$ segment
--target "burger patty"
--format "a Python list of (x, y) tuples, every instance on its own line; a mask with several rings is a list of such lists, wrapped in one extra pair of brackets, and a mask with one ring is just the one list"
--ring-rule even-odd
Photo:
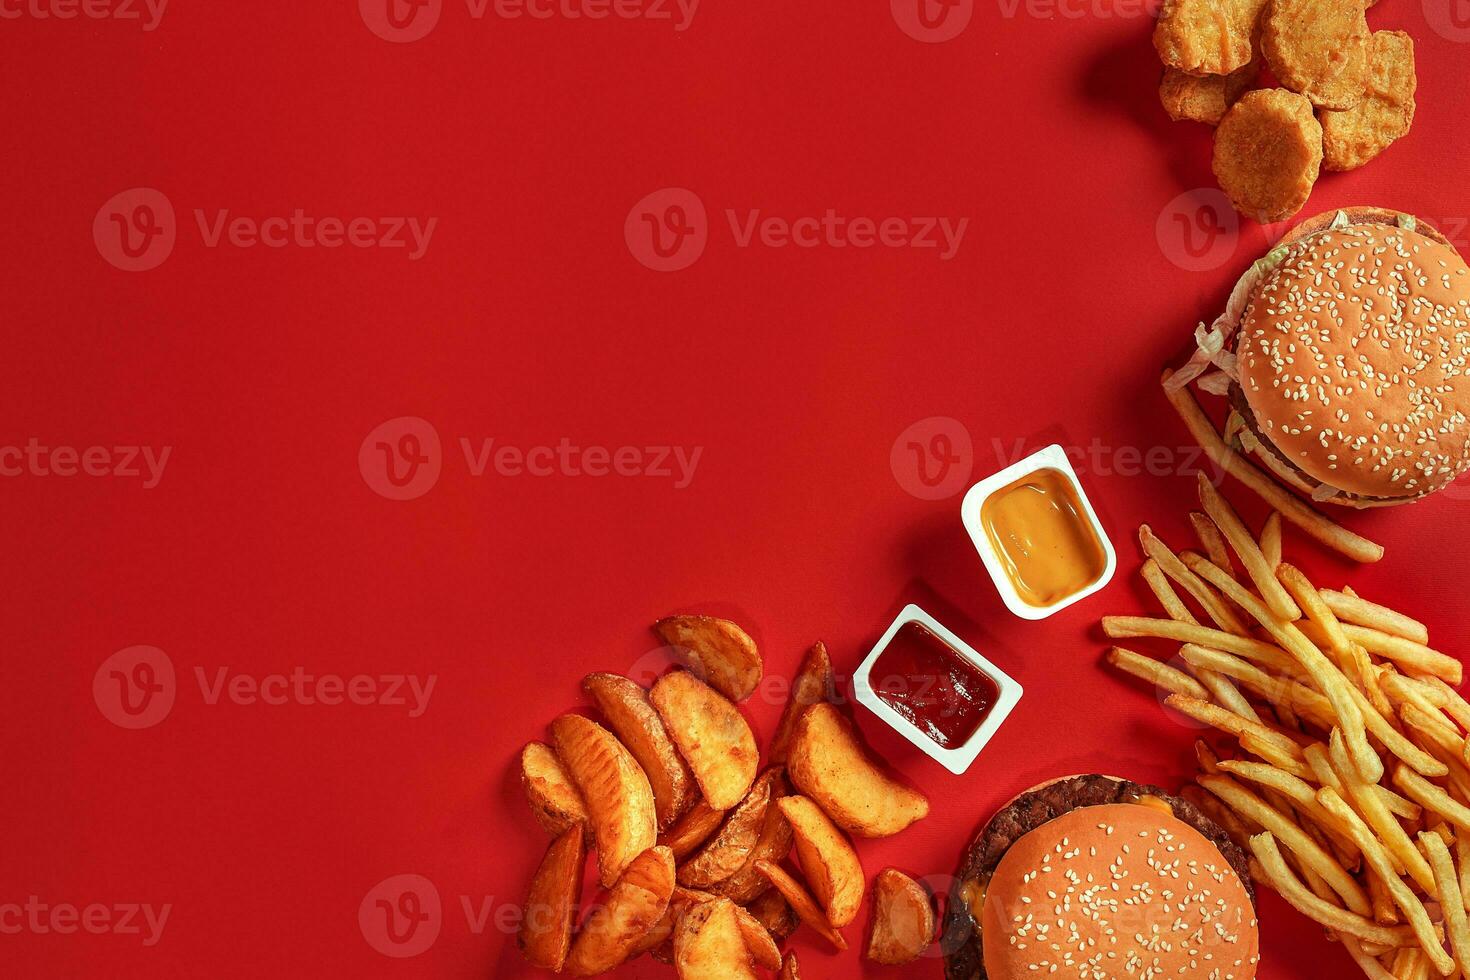
[(970, 892), (987, 884), (1010, 847), (1021, 838), (1062, 815), (1083, 807), (1132, 803), (1151, 796), (1169, 804), (1175, 817), (1200, 833), (1220, 851), (1241, 880), (1254, 905), (1257, 899), (1246, 856), (1221, 828), (1188, 800), (1172, 796), (1157, 787), (1095, 775), (1084, 775), (1065, 779), (1025, 794), (1001, 810), (974, 840), (966, 853), (948, 903), (941, 942), (946, 962), (946, 980), (987, 980), (978, 924), (970, 912)]

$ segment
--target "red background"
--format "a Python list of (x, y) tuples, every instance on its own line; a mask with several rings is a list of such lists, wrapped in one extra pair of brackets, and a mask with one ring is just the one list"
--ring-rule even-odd
[[(646, 625), (672, 610), (722, 612), (753, 629), (772, 673), (788, 674), (819, 636), (849, 673), (905, 601), (918, 601), (1026, 685), (1020, 708), (965, 778), (953, 778), (859, 711), (869, 741), (933, 798), (933, 816), (900, 837), (860, 846), (866, 868), (950, 874), (971, 832), (1014, 792), (1053, 775), (1101, 770), (1174, 785), (1188, 772), (1191, 735), (1145, 692), (1099, 670), (1101, 614), (1144, 609), (1131, 530), (1143, 520), (1186, 547), (1189, 474), (1119, 476), (1117, 450), (1186, 445), (1154, 382), (1268, 238), (1252, 224), (1203, 272), (1181, 268), (1179, 228), (1164, 210), (1179, 193), (1211, 187), (1208, 130), (1163, 117), (1147, 19), (1101, 0), (1075, 19), (982, 1), (961, 36), (925, 45), (901, 33), (885, 4), (704, 4), (683, 33), (666, 21), (473, 18), (454, 0), (425, 40), (393, 45), (369, 32), (353, 3), (174, 3), (155, 32), (112, 20), (0, 20), (6, 93), (5, 375), (0, 444), (172, 446), (163, 480), (25, 475), (0, 480), (8, 561), (0, 902), (171, 904), (162, 941), (145, 948), (137, 935), (0, 934), (0, 956), (13, 976), (525, 976), (511, 934), (467, 924), (460, 898), (498, 910), (518, 901), (546, 842), (520, 799), (515, 754), (558, 713), (578, 706), (585, 672), (629, 669), (656, 645)], [(1013, 444), (1103, 445), (1103, 468), (1083, 459), (1084, 481), (1121, 552), (1119, 578), (1107, 592), (1041, 624), (1010, 617), (959, 525), (958, 495), (930, 502), (906, 493), (889, 460), (900, 432), (932, 415), (958, 419), (973, 437), (973, 479), (1008, 462)], [(1419, 113), (1412, 136), (1363, 171), (1323, 179), (1306, 212), (1369, 202), (1433, 217), (1465, 246), (1466, 46), (1429, 29), (1418, 0), (1388, 0), (1371, 21), (1412, 31), (1419, 45)], [(1351, 569), (1287, 533), (1287, 553), (1321, 576), (1420, 615), (1444, 650), (1466, 645), (1469, 493), (1351, 521), (1389, 546), (1380, 566)], [(400, 250), (205, 247), (191, 215), (225, 208), (233, 214), (438, 217), (429, 251), (414, 263)], [(926, 250), (736, 247), (724, 209), (779, 215), (968, 216), (972, 223), (953, 261)], [(514, 444), (703, 447), (692, 484), (618, 476), (471, 477), (458, 438)], [(435, 674), (438, 684), (422, 718), (399, 707), (205, 703), (193, 672), (287, 673), (299, 666), (314, 674)], [(709, 248), (689, 270), (657, 274), (634, 261), (622, 233), (633, 203), (670, 185), (692, 189), (710, 210)], [(156, 270), (126, 273), (103, 261), (90, 233), (97, 210), (116, 193), (140, 185), (164, 192), (179, 214), (178, 247)], [(158, 726), (130, 732), (108, 722), (92, 698), (93, 673), (114, 652), (138, 643), (165, 650), (180, 675), (177, 704)], [(422, 956), (390, 960), (364, 941), (356, 910), (373, 885), (400, 872), (426, 875), (445, 903), (441, 935)], [(428, 419), (444, 441), (443, 476), (422, 498), (390, 502), (367, 486), (356, 456), (368, 432), (399, 415)], [(1348, 974), (1352, 964), (1294, 912), (1265, 899), (1263, 978)], [(803, 930), (794, 941), (810, 977), (885, 973), (821, 950)], [(773, 731), (778, 704), (748, 705), (762, 739)], [(672, 975), (646, 958), (619, 976)]]

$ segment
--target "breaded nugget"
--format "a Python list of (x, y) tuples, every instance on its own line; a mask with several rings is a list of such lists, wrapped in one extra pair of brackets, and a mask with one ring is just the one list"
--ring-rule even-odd
[(1194, 76), (1166, 67), (1160, 87), (1160, 99), (1171, 118), (1177, 121), (1191, 120), (1217, 126), (1231, 106), (1256, 82), (1262, 62), (1257, 58), (1244, 67), (1228, 75)]
[(1263, 15), (1261, 45), (1268, 63), (1282, 85), (1309, 98), (1315, 106), (1333, 110), (1351, 109), (1362, 97), (1367, 87), (1371, 36), (1366, 20), (1363, 0), (1271, 0)]
[(1239, 212), (1266, 224), (1293, 216), (1304, 206), (1318, 177), (1323, 154), (1322, 131), (1307, 97), (1280, 88), (1248, 92), (1228, 111), (1216, 131), (1213, 168), (1220, 185)]
[(1355, 169), (1372, 160), (1396, 140), (1408, 134), (1414, 118), (1417, 82), (1413, 39), (1408, 34), (1397, 31), (1380, 31), (1373, 34), (1370, 52), (1371, 70), (1367, 91), (1357, 106), (1347, 112), (1325, 111), (1320, 115), (1324, 139), (1324, 168), (1339, 171)]
[(1254, 58), (1254, 38), (1256, 26), (1267, 0), (1163, 0), (1154, 34), (1155, 47), (1165, 66), (1190, 75), (1226, 75), (1245, 67)]

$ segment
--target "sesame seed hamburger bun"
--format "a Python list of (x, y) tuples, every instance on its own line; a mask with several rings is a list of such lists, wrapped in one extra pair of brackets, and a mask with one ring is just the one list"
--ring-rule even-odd
[(1280, 259), (1256, 282), (1234, 333), (1235, 379), (1229, 395), (1249, 434), (1244, 442), (1279, 478), (1320, 500), (1360, 508), (1407, 504), (1443, 488), (1470, 467), (1470, 268), (1444, 235), (1416, 218), (1380, 209), (1358, 208), (1322, 215), (1302, 224), (1272, 253)]
[(1245, 980), (1255, 977), (1259, 944), (1252, 886), (1245, 855), (1218, 826), (1191, 803), (1154, 787), (1104, 775), (1081, 775), (1050, 781), (1017, 796), (981, 829), (968, 850), (949, 903), (942, 942), (948, 980), (1015, 980), (1045, 976), (1082, 978), (1212, 976)]

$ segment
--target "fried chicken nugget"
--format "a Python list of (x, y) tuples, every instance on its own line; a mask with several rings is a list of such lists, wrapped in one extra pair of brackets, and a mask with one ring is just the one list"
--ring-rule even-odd
[(1305, 204), (1318, 177), (1323, 154), (1322, 131), (1307, 97), (1280, 88), (1248, 92), (1228, 111), (1216, 131), (1212, 166), (1220, 185), (1238, 211), (1263, 223), (1281, 221), (1297, 213)]
[(1257, 23), (1267, 0), (1164, 0), (1154, 32), (1155, 47), (1165, 66), (1190, 75), (1226, 75), (1248, 66), (1254, 56), (1254, 37)]
[(1355, 108), (1345, 111), (1324, 111), (1321, 116), (1324, 140), (1324, 168), (1334, 171), (1351, 170), (1366, 164), (1410, 131), (1416, 110), (1415, 95), (1417, 87), (1414, 42), (1408, 34), (1398, 31), (1378, 31), (1372, 37), (1370, 78), (1365, 96)]
[(1256, 82), (1262, 62), (1257, 57), (1244, 67), (1227, 75), (1194, 76), (1166, 67), (1160, 87), (1160, 100), (1171, 118), (1177, 121), (1195, 121), (1217, 126), (1232, 105)]
[(1316, 107), (1339, 111), (1353, 108), (1362, 98), (1368, 84), (1371, 35), (1366, 19), (1364, 0), (1271, 0), (1262, 17), (1261, 48), (1273, 72), (1285, 87), (1308, 97)]

